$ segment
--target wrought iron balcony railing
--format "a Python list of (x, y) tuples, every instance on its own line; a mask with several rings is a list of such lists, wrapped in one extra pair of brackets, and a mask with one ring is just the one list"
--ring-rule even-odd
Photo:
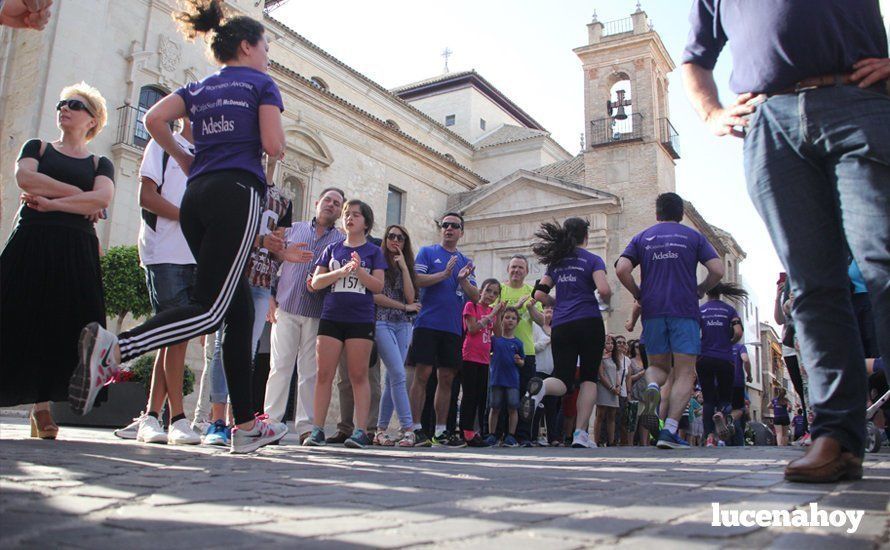
[(603, 37), (608, 36), (625, 33), (633, 32), (633, 19), (630, 17), (620, 19), (607, 22), (603, 24)]
[(676, 130), (667, 118), (660, 118), (658, 122), (659, 141), (667, 150), (673, 159), (680, 159), (680, 149), (679, 136)]
[(149, 134), (143, 124), (143, 120), (146, 110), (135, 107), (131, 105), (123, 105), (117, 109), (118, 118), (117, 135), (115, 145), (119, 144), (123, 144), (141, 149), (145, 147), (150, 138)]
[(611, 117), (591, 121), (590, 147), (597, 147), (625, 141), (640, 140), (643, 138), (643, 115), (639, 113), (634, 113), (623, 120), (617, 120)]

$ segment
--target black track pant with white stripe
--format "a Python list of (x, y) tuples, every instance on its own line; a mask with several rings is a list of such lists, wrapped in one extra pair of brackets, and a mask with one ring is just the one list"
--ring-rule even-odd
[(196, 279), (190, 304), (160, 313), (134, 329), (121, 333), (119, 339), (122, 362), (150, 351), (176, 344), (215, 331), (224, 323), (223, 361), (235, 422), (241, 424), (254, 418), (251, 403), (251, 339), (254, 311), (244, 271), (258, 229), (261, 199), (255, 189), (258, 183), (254, 175), (241, 171), (221, 171), (200, 176), (189, 183), (180, 207), (180, 222), (184, 236), (197, 262)]

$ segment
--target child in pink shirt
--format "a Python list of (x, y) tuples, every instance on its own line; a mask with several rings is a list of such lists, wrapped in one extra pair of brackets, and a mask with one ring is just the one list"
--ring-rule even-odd
[(487, 447), (479, 433), (475, 431), (476, 420), (484, 413), (488, 383), (488, 375), (491, 351), (491, 340), (493, 328), (497, 323), (503, 304), (499, 303), (492, 309), (492, 305), (500, 296), (500, 283), (495, 279), (486, 279), (481, 286), (481, 295), (478, 303), (466, 302), (463, 312), (463, 321), (466, 334), (462, 351), (463, 362), (461, 380), (463, 395), (460, 408), (460, 427), (463, 437), (470, 447)]

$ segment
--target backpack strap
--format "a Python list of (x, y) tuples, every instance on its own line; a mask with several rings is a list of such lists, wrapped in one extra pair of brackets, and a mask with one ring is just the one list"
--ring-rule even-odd
[(162, 163), (161, 180), (158, 186), (159, 193), (164, 183), (165, 174), (166, 170), (170, 157), (169, 153), (164, 150), (162, 157)]

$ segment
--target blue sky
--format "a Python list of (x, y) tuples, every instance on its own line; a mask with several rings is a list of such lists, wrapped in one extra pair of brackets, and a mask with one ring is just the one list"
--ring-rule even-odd
[[(381, 2), (342, 0), (325, 3), (290, 2), (272, 14), (335, 56), (388, 89), (443, 73), (442, 51), (446, 46), (454, 52), (449, 63), (451, 71), (475, 69), (550, 131), (555, 139), (571, 153), (579, 152), (579, 137), (584, 128), (582, 75), (580, 63), (571, 49), (587, 44), (587, 25), (595, 9), (601, 22), (630, 16), (637, 2), (628, 0), (597, 1), (561, 0), (550, 2), (539, 0), (455, 0), (437, 3), (396, 0)], [(770, 320), (776, 278), (781, 267), (767, 234), (745, 191), (740, 140), (711, 137), (690, 107), (683, 90), (678, 70), (670, 76), (670, 101), (671, 121), (680, 134), (682, 158), (677, 162), (677, 192), (692, 202), (708, 221), (732, 233), (748, 255), (740, 269), (747, 285), (756, 295), (762, 321)], [(680, 60), (688, 29), (689, 0), (649, 0), (641, 3), (676, 64)], [(726, 86), (732, 66), (727, 51), (714, 71), (723, 98), (733, 97)], [(884, 15), (890, 15), (890, 0), (882, 0)]]

